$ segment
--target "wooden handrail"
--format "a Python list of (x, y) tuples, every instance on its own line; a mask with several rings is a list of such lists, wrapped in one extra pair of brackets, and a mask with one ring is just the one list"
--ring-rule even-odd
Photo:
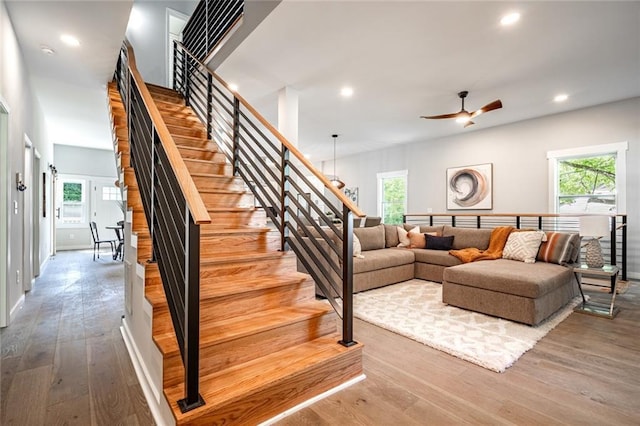
[(309, 160), (305, 158), (303, 154), (292, 144), (267, 120), (248, 102), (236, 92), (232, 90), (224, 80), (214, 72), (210, 70), (189, 51), (183, 44), (178, 42), (183, 50), (192, 57), (196, 63), (202, 67), (233, 94), (245, 108), (251, 112), (259, 122), (277, 138), (282, 145), (288, 149), (290, 153), (317, 177), (330, 192), (352, 211), (355, 216), (362, 217), (366, 216), (345, 194), (332, 185), (325, 175), (318, 171)]
[(183, 193), (187, 205), (195, 223), (200, 224), (211, 223), (211, 219), (206, 207), (184, 162), (170, 133), (137, 68), (133, 48), (126, 38), (124, 42), (127, 50), (128, 64), (132, 77), (136, 82), (139, 89), (143, 101), (149, 113), (168, 158), (176, 176), (178, 183)]

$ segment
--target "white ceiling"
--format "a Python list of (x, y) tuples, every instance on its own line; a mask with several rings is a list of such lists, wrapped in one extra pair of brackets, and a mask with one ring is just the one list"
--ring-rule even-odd
[[(377, 149), (394, 144), (422, 141), (632, 97), (640, 96), (640, 2), (529, 2), (331, 1), (284, 0), (248, 38), (224, 61), (218, 72), (229, 81), (239, 85), (240, 93), (276, 124), (277, 118), (277, 92), (286, 85), (299, 93), (299, 146), (316, 161), (332, 157), (331, 133), (339, 133), (338, 156)], [(111, 150), (111, 141), (104, 84), (111, 79), (133, 0), (47, 1), (5, 0), (53, 142)], [(455, 112), (461, 108), (456, 92), (470, 90), (465, 106), (471, 111), (499, 97), (505, 108), (477, 117), (475, 125), (463, 130), (454, 120), (426, 121), (418, 116)], [(504, 29), (498, 22), (503, 13), (517, 9), (523, 16), (517, 25)], [(62, 32), (72, 33), (81, 40), (81, 47), (72, 50), (58, 40)], [(356, 90), (352, 99), (341, 99), (337, 92), (347, 83)], [(552, 103), (552, 96), (563, 91), (571, 97), (563, 104)], [(55, 49), (56, 54), (48, 57), (39, 50), (43, 43)]]
[[(419, 142), (632, 97), (640, 96), (640, 2), (548, 2), (312, 1), (284, 0), (266, 19), (217, 69), (220, 75), (239, 86), (239, 92), (273, 122), (277, 123), (277, 92), (287, 85), (299, 94), (299, 148), (317, 161), (332, 157), (331, 133), (339, 133), (338, 156), (377, 149), (394, 144)], [(474, 110), (496, 99), (502, 99), (504, 108), (478, 117), (475, 125), (464, 129), (453, 120), (425, 120), (418, 117), (460, 111), (460, 102), (456, 93), (462, 90), (470, 90), (465, 109)], [(513, 27), (501, 27), (500, 17), (511, 10), (521, 12), (521, 20)], [(341, 98), (338, 93), (343, 84), (352, 86), (356, 92), (351, 99)], [(565, 103), (557, 104), (551, 100), (561, 91), (571, 96)]]
[[(118, 53), (123, 40), (133, 0), (93, 1), (18, 1), (6, 0), (6, 6), (20, 45), (33, 86), (44, 113), (50, 140), (54, 143), (104, 149), (113, 149), (107, 108), (106, 83), (111, 80), (115, 67)], [(59, 38), (65, 32), (78, 38), (81, 44), (76, 48), (66, 46)], [(56, 50), (54, 55), (44, 55), (41, 50), (43, 44)]]

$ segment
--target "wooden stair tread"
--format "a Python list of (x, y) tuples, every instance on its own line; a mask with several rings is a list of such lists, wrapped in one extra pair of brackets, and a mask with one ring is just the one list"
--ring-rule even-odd
[(176, 401), (184, 397), (182, 383), (165, 389), (165, 395), (174, 409), (178, 422), (194, 420), (205, 413), (215, 412), (222, 406), (236, 401), (246, 395), (251, 395), (274, 384), (285, 380), (289, 377), (298, 375), (307, 370), (319, 365), (326, 365), (338, 359), (361, 353), (362, 345), (345, 347), (336, 342), (341, 338), (336, 334), (317, 338), (307, 343), (302, 344), (220, 371), (201, 377), (200, 392), (206, 404), (203, 406), (183, 414), (176, 410)]
[(190, 163), (197, 164), (226, 164), (226, 157), (220, 160), (207, 160), (188, 158), (183, 158), (183, 160), (186, 164)]
[(243, 253), (233, 253), (223, 256), (212, 258), (201, 259), (200, 265), (202, 273), (202, 267), (213, 266), (218, 264), (237, 263), (248, 263), (273, 260), (285, 257), (294, 257), (294, 254), (290, 252), (286, 252), (274, 251), (275, 252)]
[(270, 232), (272, 232), (272, 229), (268, 227), (253, 226), (247, 225), (239, 225), (241, 226), (233, 227), (208, 228), (201, 230), (201, 237), (214, 238), (218, 236), (228, 235), (247, 234), (260, 234)]
[[(323, 316), (334, 311), (329, 304), (313, 300), (294, 306), (288, 306), (271, 309), (218, 321), (208, 321), (200, 324), (200, 348), (206, 347), (279, 328), (289, 324), (305, 321)], [(164, 356), (174, 355), (180, 352), (174, 332), (154, 336), (154, 341)]]

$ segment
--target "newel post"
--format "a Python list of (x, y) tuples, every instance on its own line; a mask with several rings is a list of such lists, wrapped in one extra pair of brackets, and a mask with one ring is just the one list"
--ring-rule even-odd
[(342, 282), (343, 280), (343, 306), (342, 329), (342, 340), (337, 342), (347, 347), (357, 344), (353, 339), (353, 214), (347, 206), (343, 204), (343, 221), (342, 225), (343, 233), (342, 237), (343, 245), (342, 259), (343, 267)]

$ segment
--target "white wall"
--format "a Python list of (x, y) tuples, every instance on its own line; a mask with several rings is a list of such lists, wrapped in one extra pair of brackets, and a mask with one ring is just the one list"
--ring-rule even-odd
[[(22, 273), (24, 220), (23, 214), (24, 202), (24, 193), (17, 191), (15, 183), (15, 174), (19, 172), (24, 174), (24, 138), (26, 134), (41, 155), (39, 176), (46, 171), (49, 178), (48, 164), (52, 163), (53, 151), (51, 143), (48, 141), (44, 117), (40, 106), (34, 95), (28, 76), (23, 57), (19, 46), (3, 0), (0, 0), (0, 96), (6, 103), (10, 109), (8, 117), (8, 144), (0, 148), (3, 166), (0, 170), (3, 176), (0, 196), (4, 198), (1, 205), (8, 206), (8, 211), (0, 226), (3, 230), (0, 234), (6, 241), (6, 270), (1, 271), (8, 290), (6, 299), (4, 294), (0, 295), (3, 304), (6, 301), (10, 310), (14, 310), (23, 298), (24, 293), (22, 283), (18, 281), (18, 273), (22, 282), (25, 278)], [(40, 228), (39, 248), (41, 255), (41, 264), (46, 261), (50, 252), (50, 227), (52, 222), (50, 217), (44, 218), (40, 214), (36, 220)], [(42, 182), (33, 182), (41, 189)], [(18, 206), (16, 215), (14, 208), (16, 201)]]
[(366, 214), (376, 215), (376, 173), (408, 169), (408, 213), (426, 213), (429, 207), (436, 213), (446, 213), (445, 175), (447, 168), (484, 163), (493, 163), (494, 185), (493, 213), (544, 213), (553, 210), (548, 204), (549, 196), (547, 151), (627, 141), (629, 145), (627, 156), (627, 210), (628, 218), (628, 235), (629, 271), (640, 275), (640, 169), (640, 97), (627, 100), (492, 128), (475, 131), (423, 143), (417, 143), (346, 157), (338, 160), (337, 167), (341, 179), (351, 187), (359, 186), (359, 205)]
[(166, 9), (170, 8), (189, 16), (198, 4), (197, 0), (169, 1), (145, 1), (135, 0), (132, 10), (132, 14), (137, 14), (140, 18), (140, 24), (138, 28), (134, 28), (130, 25), (127, 30), (126, 36), (133, 46), (137, 67), (145, 82), (163, 86), (166, 86), (167, 70), (166, 60), (167, 32)]

